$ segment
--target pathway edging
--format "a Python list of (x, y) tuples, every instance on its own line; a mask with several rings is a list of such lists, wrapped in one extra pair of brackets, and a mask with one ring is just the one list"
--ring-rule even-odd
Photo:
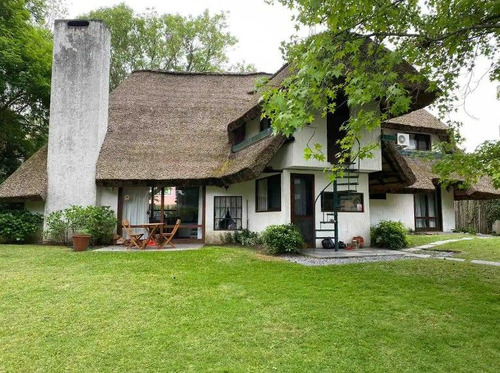
[[(487, 239), (490, 237), (464, 237), (459, 239), (451, 239), (439, 241), (427, 244), (400, 250), (407, 253), (407, 256), (422, 258), (429, 258), (447, 260), (455, 261), (460, 262), (466, 262), (467, 260), (462, 258), (458, 258), (438, 256), (429, 254), (418, 254), (414, 252), (420, 251), (442, 245), (448, 243), (474, 239), (475, 238)], [(470, 260), (470, 263), (496, 266), (500, 266), (500, 262), (481, 260)]]

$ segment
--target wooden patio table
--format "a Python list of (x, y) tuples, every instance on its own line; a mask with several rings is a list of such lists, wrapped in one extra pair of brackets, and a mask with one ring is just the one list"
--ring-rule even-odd
[(156, 231), (160, 229), (163, 225), (162, 223), (143, 223), (145, 224), (141, 224), (138, 226), (144, 228), (147, 232), (147, 237), (142, 248), (143, 249), (145, 249), (150, 240), (153, 240), (157, 246), (160, 246), (160, 243), (156, 240), (155, 233)]

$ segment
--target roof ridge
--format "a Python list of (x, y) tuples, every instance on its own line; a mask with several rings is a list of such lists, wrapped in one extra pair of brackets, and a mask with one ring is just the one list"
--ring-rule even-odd
[(243, 73), (233, 72), (196, 72), (176, 71), (156, 69), (141, 69), (132, 71), (132, 74), (136, 73), (147, 72), (160, 74), (173, 75), (182, 75), (205, 76), (249, 76), (266, 75), (271, 76), (271, 73), (263, 72), (247, 72)]

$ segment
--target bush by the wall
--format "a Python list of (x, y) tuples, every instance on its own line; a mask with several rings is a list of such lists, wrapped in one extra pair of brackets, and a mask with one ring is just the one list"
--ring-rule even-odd
[(296, 227), (290, 224), (286, 224), (282, 225), (271, 225), (266, 228), (262, 234), (261, 238), (267, 252), (274, 255), (285, 253), (294, 253), (304, 246), (304, 241), (302, 236)]
[(227, 244), (238, 244), (244, 246), (252, 246), (261, 244), (261, 240), (257, 232), (253, 232), (247, 229), (239, 230), (233, 232), (225, 232), (221, 237), (222, 243)]
[(468, 227), (463, 227), (451, 230), (454, 232), (457, 233), (464, 233), (474, 235), (476, 235), (478, 232), (476, 228), (470, 226)]
[(66, 218), (64, 211), (61, 210), (50, 213), (46, 218), (46, 229), (44, 232), (44, 238), (54, 243), (61, 244), (65, 244), (69, 243), (68, 238), (69, 223)]
[(47, 239), (56, 243), (65, 244), (70, 243), (72, 233), (85, 233), (90, 234), (94, 245), (110, 244), (113, 237), (113, 231), (117, 224), (117, 220), (114, 216), (114, 212), (107, 206), (102, 207), (96, 206), (89, 206), (85, 207), (79, 206), (72, 206), (68, 209), (52, 212), (47, 218), (47, 230), (44, 232)]
[(43, 216), (40, 214), (35, 214), (25, 210), (0, 210), (0, 236), (5, 243), (24, 243), (36, 241), (37, 232), (38, 233), (42, 230)]
[(391, 221), (382, 221), (371, 229), (371, 241), (373, 246), (384, 248), (393, 249), (395, 250), (407, 247), (409, 243), (408, 240), (408, 231), (406, 227), (401, 222)]
[(234, 242), (244, 246), (252, 246), (260, 244), (261, 242), (259, 235), (255, 232), (253, 232), (247, 229), (242, 229), (244, 230), (236, 231), (234, 233)]

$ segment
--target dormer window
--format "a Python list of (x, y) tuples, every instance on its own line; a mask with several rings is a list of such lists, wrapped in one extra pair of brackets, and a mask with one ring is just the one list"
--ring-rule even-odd
[(265, 117), (260, 120), (260, 132), (264, 131), (270, 128), (271, 128), (271, 122), (270, 118), (266, 117)]
[(410, 150), (427, 151), (431, 150), (431, 139), (430, 135), (426, 134), (410, 134), (410, 144), (407, 149)]
[(244, 141), (245, 140), (246, 132), (246, 125), (244, 124), (234, 130), (233, 133), (233, 145), (236, 145)]

